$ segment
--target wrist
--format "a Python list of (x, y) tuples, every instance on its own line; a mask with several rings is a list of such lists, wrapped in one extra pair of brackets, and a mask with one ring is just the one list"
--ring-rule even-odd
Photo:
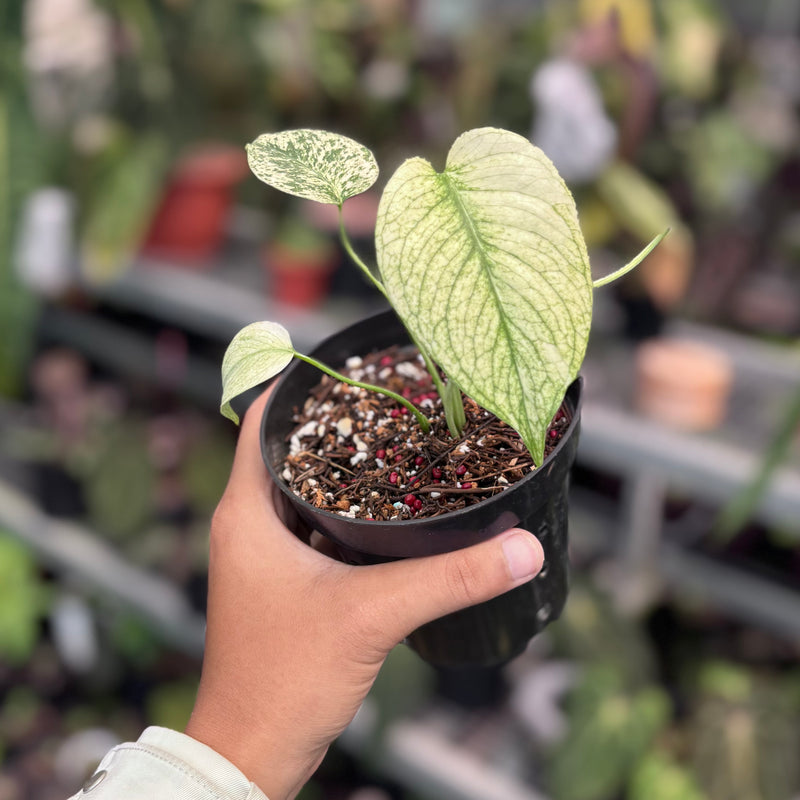
[(285, 737), (271, 735), (264, 731), (263, 723), (257, 726), (252, 725), (240, 718), (234, 720), (211, 716), (195, 709), (185, 729), (185, 734), (213, 749), (235, 766), (271, 800), (293, 800), (318, 767), (328, 748), (324, 748), (317, 754), (299, 754), (293, 751)]

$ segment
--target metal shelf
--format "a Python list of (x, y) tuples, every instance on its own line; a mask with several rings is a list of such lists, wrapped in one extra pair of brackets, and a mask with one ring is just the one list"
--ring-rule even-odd
[(309, 349), (347, 324), (385, 306), (377, 295), (374, 299), (358, 301), (331, 297), (321, 309), (306, 310), (279, 304), (270, 299), (261, 281), (261, 268), (253, 262), (252, 253), (235, 253), (208, 269), (181, 268), (155, 261), (138, 260), (114, 282), (90, 288), (91, 295), (130, 310), (135, 310), (222, 342), (228, 342), (240, 328), (254, 321), (269, 320), (282, 324), (291, 334), (295, 347), (301, 351)]
[[(88, 357), (93, 361), (115, 373), (155, 383), (162, 377), (158, 373), (155, 349), (152, 338), (131, 331), (124, 326), (86, 313), (56, 306), (48, 309), (40, 324), (42, 333), (48, 340), (72, 347)], [(190, 355), (179, 384), (175, 386), (192, 399), (211, 408), (218, 406), (221, 393), (220, 366), (209, 361)]]
[[(586, 360), (587, 397), (582, 415), (578, 463), (622, 479), (622, 501), (617, 513), (613, 544), (617, 578), (613, 588), (620, 606), (633, 610), (645, 607), (668, 586), (714, 603), (735, 616), (793, 639), (800, 634), (800, 593), (781, 587), (767, 577), (753, 575), (685, 547), (678, 537), (669, 535), (664, 520), (664, 505), (671, 494), (721, 507), (748, 486), (758, 471), (766, 444), (773, 434), (776, 416), (793, 392), (800, 391), (800, 351), (701, 326), (677, 322), (668, 334), (712, 344), (725, 352), (734, 366), (735, 376), (728, 416), (719, 430), (701, 434), (675, 430), (638, 415), (631, 407), (632, 383), (632, 353), (624, 348), (598, 348)], [(776, 471), (753, 513), (754, 520), (778, 528), (800, 540), (800, 462), (797, 448)]]
[(709, 601), (721, 608), (728, 614), (793, 641), (800, 641), (800, 592), (782, 586), (771, 580), (719, 562), (710, 557), (693, 553), (672, 543), (662, 541), (658, 554), (658, 567), (661, 575), (668, 585), (692, 597)]
[(20, 490), (0, 481), (0, 526), (30, 547), (39, 559), (90, 592), (96, 592), (138, 615), (147, 622), (171, 645), (193, 656), (201, 656), (204, 647), (205, 619), (192, 610), (186, 598), (176, 587), (151, 573), (130, 565), (91, 531), (74, 523), (49, 517), (42, 513)]
[(467, 750), (452, 743), (423, 722), (399, 721), (388, 727), (384, 739), (386, 771), (413, 789), (427, 793), (434, 797), (452, 800), (546, 800), (544, 795), (510, 775), (482, 762)]
[[(579, 463), (620, 474), (634, 482), (644, 474), (661, 476), (669, 488), (717, 502), (725, 502), (748, 485), (760, 462), (760, 453), (746, 450), (742, 446), (708, 436), (700, 436), (670, 429), (634, 414), (622, 408), (590, 401), (585, 404), (581, 419), (581, 439), (578, 455)], [(784, 526), (800, 535), (800, 470), (792, 466), (784, 466), (777, 471), (757, 509), (758, 518), (767, 523)]]

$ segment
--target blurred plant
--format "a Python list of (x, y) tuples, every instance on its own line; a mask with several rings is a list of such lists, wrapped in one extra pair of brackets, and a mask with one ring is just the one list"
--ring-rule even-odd
[(40, 634), (40, 623), (49, 603), (49, 594), (39, 575), (36, 563), (30, 553), (7, 534), (0, 532), (0, 659), (10, 664), (18, 665), (24, 663), (33, 651)]
[(555, 800), (606, 800), (617, 795), (624, 788), (632, 770), (649, 748), (654, 738), (670, 719), (670, 701), (663, 689), (650, 687), (631, 692), (626, 689), (622, 673), (607, 665), (587, 666), (579, 685), (568, 696), (566, 702), (569, 725), (567, 736), (557, 745), (548, 764), (548, 787)]
[(639, 240), (650, 241), (652, 230), (672, 229), (670, 234), (626, 286), (625, 291), (644, 291), (663, 312), (674, 310), (683, 298), (687, 290), (694, 262), (694, 236), (688, 225), (683, 222), (673, 201), (662, 187), (639, 169), (624, 161), (614, 161), (599, 175), (593, 188), (614, 219), (616, 231), (621, 231)]
[(94, 446), (83, 453), (79, 474), (85, 489), (89, 519), (93, 527), (118, 541), (129, 539), (141, 531), (153, 515), (155, 475), (153, 467), (148, 457), (144, 427), (130, 417), (123, 421), (96, 429), (93, 433)]
[(668, 3), (657, 3), (663, 35), (659, 50), (660, 72), (667, 90), (697, 101), (706, 100), (717, 87), (719, 58), (726, 36), (726, 22), (714, 0), (673, 0)]
[(751, 206), (757, 190), (777, 164), (775, 155), (749, 133), (728, 109), (721, 108), (706, 115), (703, 119), (697, 120), (681, 138), (679, 146), (686, 160), (686, 173), (693, 185), (695, 200), (710, 217), (727, 216), (744, 212)]
[(36, 157), (39, 136), (31, 115), (26, 90), (22, 54), (22, 3), (7, 3), (0, 9), (0, 395), (16, 396), (22, 389), (24, 367), (29, 356), (37, 307), (35, 299), (20, 282), (13, 269), (12, 256), (24, 198), (40, 180), (41, 166)]
[(5, 744), (17, 747), (23, 742), (35, 739), (40, 730), (42, 718), (47, 712), (46, 704), (33, 688), (26, 686), (13, 686), (5, 695), (0, 706), (0, 746)]
[(791, 450), (800, 426), (800, 386), (789, 399), (754, 475), (749, 484), (735, 495), (721, 511), (714, 525), (713, 537), (716, 542), (728, 541), (748, 523), (752, 520), (776, 472), (786, 460)]
[(559, 656), (585, 664), (603, 664), (617, 673), (625, 686), (632, 690), (644, 688), (656, 680), (656, 666), (653, 650), (641, 626), (637, 621), (621, 616), (615, 609), (609, 597), (586, 581), (577, 580), (570, 590), (570, 599), (558, 624), (551, 631)]
[(181, 464), (180, 474), (189, 503), (198, 514), (210, 516), (223, 493), (229, 477), (234, 453), (234, 441), (227, 428), (223, 428), (217, 424), (200, 427), (191, 437)]
[(666, 754), (656, 751), (644, 756), (634, 770), (625, 796), (627, 800), (707, 800), (707, 797), (698, 786), (693, 774)]
[(274, 246), (269, 249), (273, 257), (280, 255), (286, 256), (285, 263), (290, 270), (293, 266), (305, 268), (316, 266), (322, 269), (329, 269), (331, 260), (336, 254), (336, 243), (330, 236), (301, 220), (295, 214), (289, 214), (277, 227), (274, 233), (270, 238), (270, 244)]
[(694, 768), (700, 784), (711, 800), (783, 800), (794, 795), (800, 786), (800, 764), (796, 758), (800, 748), (800, 682), (796, 674), (783, 677), (773, 674), (759, 675), (737, 665), (721, 662), (712, 662), (702, 666), (698, 678), (699, 700), (690, 723)]

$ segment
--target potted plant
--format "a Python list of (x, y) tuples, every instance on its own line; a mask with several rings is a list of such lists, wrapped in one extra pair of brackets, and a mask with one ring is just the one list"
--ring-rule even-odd
[(143, 252), (150, 256), (171, 259), (177, 263), (206, 263), (219, 249), (223, 241), (236, 187), (246, 173), (247, 168), (241, 153), (237, 148), (221, 144), (207, 144), (197, 146), (184, 154), (173, 167), (158, 206), (151, 221), (142, 246)]
[[(429, 662), (445, 666), (501, 664), (520, 653), (533, 635), (561, 613), (567, 592), (566, 487), (577, 444), (581, 386), (578, 376), (589, 334), (593, 289), (632, 269), (662, 239), (663, 233), (627, 266), (593, 284), (573, 198), (549, 159), (524, 137), (499, 129), (482, 127), (457, 138), (441, 174), (422, 158), (409, 159), (398, 168), (382, 192), (375, 235), (378, 272), (373, 272), (354, 251), (343, 224), (339, 227), (343, 247), (394, 310), (357, 324), (326, 341), (309, 356), (296, 351), (285, 328), (272, 322), (252, 323), (237, 334), (223, 358), (222, 414), (239, 421), (229, 401), (292, 365), (271, 396), (262, 423), (262, 449), (269, 474), (308, 524), (334, 540), (347, 561), (362, 563), (445, 552), (485, 539), (518, 524), (538, 535), (545, 552), (545, 567), (535, 580), (496, 599), (425, 625), (408, 642)], [(324, 131), (296, 130), (261, 136), (247, 148), (250, 167), (258, 178), (287, 193), (337, 206), (372, 186), (379, 171), (371, 152), (351, 139)]]
[(264, 265), (268, 280), (268, 290), (270, 297), (278, 303), (303, 308), (314, 308), (321, 304), (328, 293), (331, 277), (339, 259), (338, 248), (328, 235), (302, 222), (294, 216), (289, 216), (279, 226), (264, 248)]

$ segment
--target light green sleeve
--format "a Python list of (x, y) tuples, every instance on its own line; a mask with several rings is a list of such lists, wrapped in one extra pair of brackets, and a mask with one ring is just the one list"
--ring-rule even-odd
[(137, 742), (121, 744), (110, 751), (103, 759), (95, 772), (70, 800), (192, 800), (268, 800), (265, 794), (236, 767), (213, 749), (184, 734), (158, 727), (148, 727)]

